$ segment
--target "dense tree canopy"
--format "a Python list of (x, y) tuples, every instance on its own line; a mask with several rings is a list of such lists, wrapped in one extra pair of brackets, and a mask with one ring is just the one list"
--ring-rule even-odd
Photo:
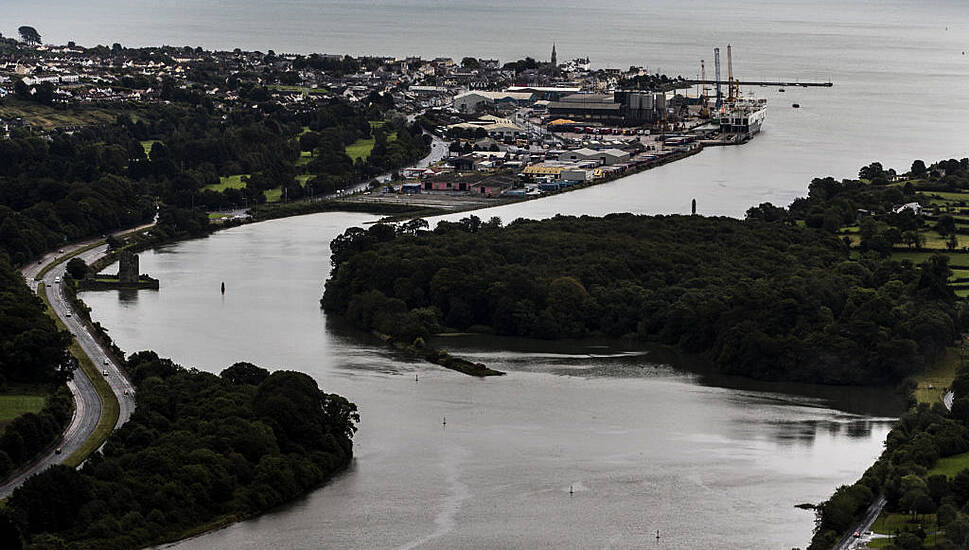
[(25, 25), (18, 28), (18, 33), (20, 34), (22, 41), (28, 44), (41, 44), (41, 36), (37, 30), (34, 27)]
[(269, 509), (317, 486), (347, 464), (352, 455), (352, 436), (358, 419), (355, 406), (340, 396), (323, 393), (308, 375), (289, 371), (269, 372), (250, 364), (235, 364), (218, 376), (183, 368), (150, 352), (133, 354), (125, 366), (138, 390), (138, 406), (130, 421), (111, 436), (102, 454), (93, 455), (80, 470), (57, 466), (29, 479), (9, 500), (5, 512), (32, 546), (48, 548), (60, 545), (81, 548), (134, 548), (175, 536), (219, 517), (243, 517)]
[(851, 259), (843, 242), (824, 232), (775, 223), (704, 217), (611, 215), (604, 218), (557, 217), (546, 221), (517, 221), (502, 229), (499, 219), (483, 222), (472, 216), (456, 223), (441, 222), (433, 232), (377, 224), (369, 229), (352, 228), (332, 242), (334, 270), (321, 302), (325, 309), (345, 315), (354, 325), (410, 340), (446, 327), (542, 338), (581, 337), (591, 335), (628, 336), (675, 345), (687, 351), (706, 354), (721, 371), (768, 379), (806, 380), (833, 383), (864, 383), (896, 381), (920, 370), (956, 338), (960, 322), (952, 292), (946, 287), (947, 259), (939, 255), (922, 267), (871, 257)]
[(0, 256), (0, 390), (9, 382), (57, 385), (71, 378), (76, 363), (66, 350), (71, 340), (69, 334), (59, 330), (52, 319), (45, 314), (44, 306), (39, 297), (26, 286), (22, 277)]

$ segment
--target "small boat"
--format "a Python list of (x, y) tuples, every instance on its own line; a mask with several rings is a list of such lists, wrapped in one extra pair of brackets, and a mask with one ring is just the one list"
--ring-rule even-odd
[(792, 103), (792, 107), (796, 109), (800, 108), (800, 105), (798, 103), (794, 103), (793, 105)]
[(785, 92), (785, 89), (784, 88), (780, 88), (779, 87), (778, 92)]

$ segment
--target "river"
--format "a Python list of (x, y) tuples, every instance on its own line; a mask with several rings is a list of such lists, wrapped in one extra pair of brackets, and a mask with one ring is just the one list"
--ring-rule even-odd
[[(895, 409), (882, 392), (758, 384), (694, 374), (640, 350), (599, 342), (566, 346), (516, 341), (454, 341), (448, 348), (509, 372), (509, 376), (481, 381), (400, 357), (363, 335), (346, 332), (320, 312), (317, 301), (328, 269), (328, 241), (347, 226), (370, 220), (358, 214), (322, 214), (242, 227), (142, 254), (142, 270), (162, 279), (160, 292), (85, 294), (85, 298), (124, 350), (154, 349), (188, 366), (216, 372), (238, 360), (308, 372), (327, 390), (345, 394), (363, 410), (353, 467), (324, 488), (281, 510), (178, 545), (178, 549), (295, 548), (649, 547), (789, 548), (808, 544), (814, 515), (792, 505), (826, 498), (837, 485), (855, 480), (879, 453)], [(687, 212), (694, 197), (702, 214), (739, 216), (757, 202), (787, 205), (816, 176), (850, 177), (872, 160), (904, 172), (913, 159), (964, 158), (969, 145), (969, 24), (962, 0), (912, 2), (903, 0), (661, 1), (496, 0), (486, 4), (449, 0), (335, 1), (53, 0), (4, 4), (0, 32), (12, 36), (19, 24), (35, 25), (47, 41), (139, 45), (173, 44), (223, 48), (364, 54), (547, 59), (553, 40), (561, 60), (588, 55), (596, 67), (642, 65), (666, 73), (696, 76), (701, 58), (712, 75), (712, 47), (733, 44), (735, 73), (742, 79), (833, 80), (832, 89), (752, 88), (745, 92), (770, 99), (770, 114), (762, 134), (742, 147), (711, 148), (689, 159), (593, 188), (477, 213), (506, 219), (572, 214)]]
[(125, 351), (152, 349), (187, 366), (215, 372), (243, 359), (271, 369), (293, 369), (312, 374), (326, 391), (341, 393), (358, 404), (362, 415), (353, 466), (322, 489), (279, 511), (176, 545), (178, 549), (423, 548), (540, 547), (790, 548), (808, 543), (814, 513), (794, 508), (794, 504), (821, 501), (839, 485), (855, 480), (876, 457), (898, 407), (884, 391), (757, 383), (735, 378), (716, 378), (673, 367), (664, 356), (613, 342), (548, 343), (514, 339), (458, 338), (442, 343), (447, 349), (508, 372), (507, 376), (482, 380), (400, 357), (384, 345), (326, 318), (317, 303), (328, 268), (328, 242), (344, 228), (372, 220), (366, 214), (326, 213), (243, 226), (141, 254), (141, 270), (161, 279), (161, 291), (84, 293), (93, 313)]

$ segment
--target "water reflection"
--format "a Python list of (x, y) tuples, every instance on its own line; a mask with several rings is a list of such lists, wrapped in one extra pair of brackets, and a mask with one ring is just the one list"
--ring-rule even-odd
[(140, 291), (136, 289), (120, 289), (117, 291), (118, 295), (118, 300), (123, 304), (132, 304), (138, 301), (138, 295)]
[[(698, 384), (713, 388), (737, 390), (723, 393), (722, 399), (745, 403), (809, 406), (826, 409), (833, 408), (855, 414), (896, 418), (905, 408), (904, 396), (888, 388), (879, 388), (762, 381), (715, 372), (709, 362), (698, 356), (682, 353), (669, 347), (645, 344), (631, 340), (593, 339), (550, 341), (487, 335), (462, 334), (432, 339), (432, 344), (447, 349), (451, 352), (498, 369), (588, 377), (685, 377)], [(345, 326), (341, 328), (349, 338), (353, 331)]]
[[(143, 268), (163, 281), (162, 291), (143, 294), (126, 304), (108, 293), (86, 293), (93, 315), (125, 350), (152, 349), (185, 365), (216, 373), (236, 361), (307, 372), (327, 391), (340, 393), (359, 405), (362, 420), (355, 441), (354, 468), (290, 508), (178, 545), (201, 549), (341, 547), (398, 548), (423, 544), (422, 548), (541, 547), (641, 547), (647, 532), (658, 527), (682, 548), (719, 547), (729, 532), (730, 548), (787, 548), (805, 544), (813, 526), (813, 516), (792, 505), (824, 499), (834, 487), (855, 480), (878, 454), (888, 427), (884, 403), (858, 395), (886, 395), (876, 390), (817, 388), (805, 385), (767, 384), (713, 375), (669, 350), (644, 348), (635, 342), (595, 340), (559, 342), (473, 336), (438, 338), (435, 345), (508, 372), (507, 376), (477, 380), (401, 354), (373, 337), (326, 318), (319, 308), (321, 281), (328, 272), (328, 240), (348, 226), (364, 223), (366, 216), (336, 213), (281, 220), (236, 228), (141, 255)], [(224, 279), (228, 290), (223, 298), (218, 289)], [(569, 484), (582, 489), (569, 497)]]

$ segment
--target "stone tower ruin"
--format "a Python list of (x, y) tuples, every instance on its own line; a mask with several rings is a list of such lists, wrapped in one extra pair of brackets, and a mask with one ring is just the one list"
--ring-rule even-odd
[(137, 283), (139, 280), (139, 256), (128, 251), (122, 251), (119, 260), (119, 283)]

